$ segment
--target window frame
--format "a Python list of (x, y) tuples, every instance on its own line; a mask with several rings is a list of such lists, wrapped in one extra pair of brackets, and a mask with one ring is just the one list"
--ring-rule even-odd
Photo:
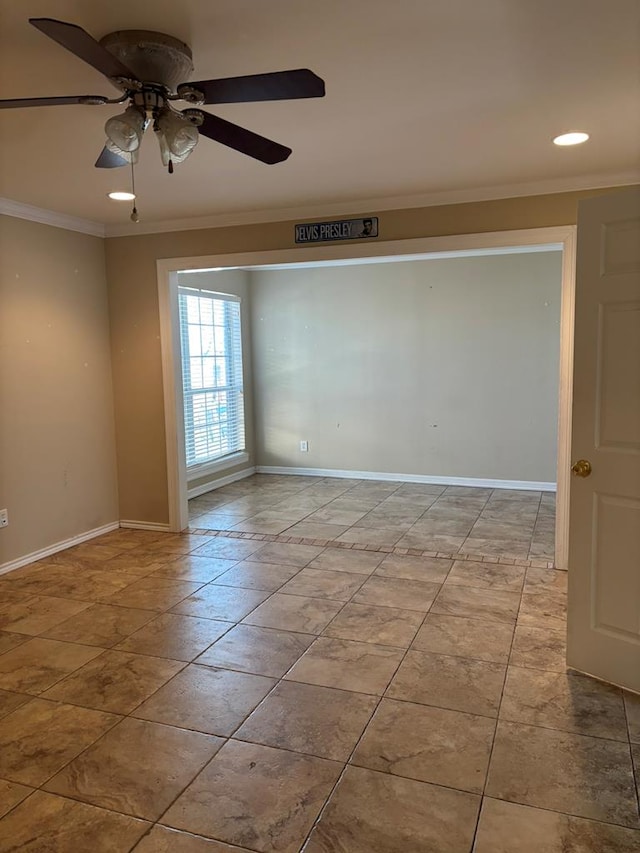
[[(184, 433), (184, 461), (188, 483), (249, 460), (249, 455), (246, 446), (246, 427), (244, 397), (244, 368), (242, 302), (241, 296), (187, 285), (178, 284), (177, 294), (178, 306), (178, 333), (181, 359), (182, 413)], [(187, 317), (183, 325), (183, 297), (192, 296), (222, 302), (224, 306), (224, 358), (226, 369), (226, 384), (222, 386), (212, 385), (194, 389), (191, 384), (190, 362), (192, 357), (188, 332), (184, 337), (182, 331), (196, 325), (200, 327), (208, 324), (189, 324)], [(190, 443), (192, 450), (192, 459), (195, 452), (194, 429), (188, 430), (187, 407), (197, 396), (218, 393), (236, 394), (239, 401), (240, 422), (235, 421), (235, 432), (238, 438), (237, 447), (229, 452), (190, 463)], [(236, 320), (231, 311), (231, 305), (237, 305), (237, 331), (234, 327)], [(211, 329), (217, 324), (211, 323)]]

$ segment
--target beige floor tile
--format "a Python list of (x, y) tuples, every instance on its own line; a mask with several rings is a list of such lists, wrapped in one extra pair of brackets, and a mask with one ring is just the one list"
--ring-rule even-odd
[(491, 537), (473, 537), (469, 536), (464, 542), (459, 549), (459, 553), (465, 553), (484, 556), (500, 556), (518, 559), (526, 559), (529, 551), (529, 541), (524, 539), (499, 539)]
[(331, 540), (336, 539), (348, 529), (350, 525), (342, 525), (338, 524), (304, 520), (290, 527), (286, 530), (286, 534), (290, 536), (296, 536), (313, 539)]
[(363, 517), (369, 510), (368, 506), (361, 507), (349, 508), (345, 505), (339, 507), (330, 504), (310, 514), (307, 518), (309, 522), (347, 526), (353, 525)]
[(127, 551), (109, 560), (104, 566), (111, 572), (119, 574), (125, 579), (130, 574), (129, 582), (148, 576), (164, 566), (169, 560), (174, 559), (174, 555), (165, 555), (138, 548), (132, 551)]
[(315, 827), (303, 853), (406, 853), (467, 853), (471, 848), (480, 802), (479, 796), (422, 782), (356, 767), (348, 767), (331, 797), (328, 805)]
[(407, 530), (412, 527), (425, 510), (421, 507), (412, 509), (406, 505), (390, 505), (385, 501), (361, 518), (354, 526), (376, 529), (378, 528), (395, 529), (402, 529)]
[(243, 620), (244, 623), (296, 632), (315, 634), (320, 633), (343, 606), (341, 602), (275, 593), (269, 599), (259, 606)]
[(27, 582), (32, 592), (42, 595), (91, 602), (96, 601), (122, 590), (135, 580), (135, 576), (120, 572), (106, 570), (103, 563), (100, 569), (96, 569), (97, 561), (92, 563), (76, 558), (63, 565), (53, 564), (37, 576), (29, 578)]
[(74, 853), (89, 851), (93, 853), (128, 853), (136, 842), (148, 829), (150, 825), (144, 821), (64, 798), (41, 792), (36, 792), (3, 819), (0, 825), (0, 853)]
[(527, 521), (512, 518), (508, 519), (504, 518), (499, 521), (488, 520), (481, 514), (468, 535), (474, 539), (486, 539), (500, 541), (511, 541), (529, 545), (533, 536), (534, 519)]
[(195, 665), (190, 665), (134, 711), (134, 717), (220, 736), (228, 736), (236, 729), (277, 682), (273, 679), (256, 675)]
[(248, 558), (252, 561), (295, 566), (302, 569), (322, 552), (323, 548), (315, 546), (272, 542), (267, 544), (259, 543), (258, 549)]
[(353, 598), (353, 603), (368, 605), (388, 606), (397, 608), (427, 612), (431, 606), (440, 588), (440, 584), (393, 577), (381, 577), (374, 575), (369, 578)]
[(443, 496), (439, 499), (450, 501), (458, 499), (463, 499), (469, 502), (474, 501), (480, 504), (484, 505), (489, 498), (494, 494), (494, 490), (485, 487), (465, 486), (447, 486)]
[(423, 620), (423, 612), (389, 607), (384, 607), (347, 603), (323, 632), (323, 636), (347, 640), (351, 640), (408, 648)]
[(567, 595), (561, 592), (549, 591), (537, 594), (529, 593), (523, 593), (518, 620), (518, 625), (527, 625), (532, 627), (565, 629), (566, 623)]
[(100, 654), (102, 650), (80, 645), (45, 639), (35, 638), (0, 656), (0, 688), (5, 690), (36, 694), (40, 693)]
[(392, 677), (403, 655), (402, 650), (387, 646), (322, 637), (315, 641), (284, 678), (291, 680), (363, 693), (382, 694)]
[(627, 742), (627, 729), (622, 694), (619, 689), (579, 674), (550, 672), (509, 666), (500, 711), (501, 719)]
[(46, 698), (63, 701), (72, 704), (126, 715), (183, 668), (185, 663), (112, 650), (108, 650), (47, 691)]
[(201, 584), (161, 577), (153, 577), (149, 576), (131, 584), (122, 590), (103, 599), (104, 603), (127, 607), (159, 611), (164, 611), (196, 592), (202, 586)]
[(509, 658), (513, 634), (513, 626), (509, 623), (498, 623), (480, 619), (428, 613), (412, 644), (413, 649), (506, 664)]
[(277, 564), (244, 561), (238, 563), (215, 579), (214, 584), (220, 585), (275, 592), (300, 571), (297, 567)]
[(38, 787), (119, 721), (119, 716), (39, 699), (34, 699), (4, 718), (0, 727), (0, 778)]
[(387, 692), (388, 697), (491, 717), (497, 717), (506, 668), (500, 664), (463, 658), (409, 650)]
[(235, 670), (279, 678), (294, 664), (314, 640), (313, 635), (290, 632), (241, 624), (234, 627), (221, 639), (216, 642), (199, 657), (196, 662), (204, 665)]
[(375, 572), (375, 576), (388, 577), (393, 577), (424, 582), (443, 583), (452, 565), (452, 561), (444, 559), (398, 555), (387, 555)]
[(263, 543), (259, 541), (234, 539), (223, 537), (217, 537), (210, 540), (205, 544), (198, 548), (192, 553), (196, 556), (213, 557), (240, 561), (245, 559), (259, 549)]
[(35, 595), (14, 603), (0, 603), (0, 627), (7, 630), (26, 635), (38, 635), (68, 618), (86, 609), (89, 605), (85, 602), (76, 601), (56, 597)]
[(578, 818), (552, 811), (543, 810), (489, 798), (484, 798), (478, 829), (474, 853), (563, 853), (637, 853), (640, 842), (640, 832), (609, 824)]
[(567, 589), (568, 573), (564, 571), (556, 570), (550, 570), (535, 568), (528, 568), (526, 571), (526, 578), (524, 588), (524, 593), (532, 593), (554, 591), (566, 593)]
[(241, 848), (212, 840), (207, 839), (184, 832), (156, 825), (151, 831), (134, 849), (133, 853), (244, 853)]
[(232, 622), (236, 622), (248, 614), (269, 597), (269, 593), (265, 591), (209, 584), (188, 597), (172, 608), (172, 612), (179, 614)]
[(522, 589), (525, 575), (524, 568), (471, 561), (456, 561), (448, 575), (446, 582), (446, 586), (457, 585), (485, 589), (505, 590), (520, 593)]
[(512, 665), (550, 671), (566, 672), (566, 631), (553, 628), (541, 628), (518, 624), (516, 627), (510, 661)]
[(269, 853), (297, 853), (339, 774), (342, 765), (324, 759), (263, 746), (230, 741), (219, 752), (164, 816), (163, 823), (230, 843)]
[(453, 535), (430, 533), (418, 530), (416, 531), (412, 528), (395, 544), (400, 548), (413, 548), (450, 554), (457, 553), (465, 539), (464, 535)]
[(97, 646), (104, 648), (112, 647), (151, 620), (155, 615), (152, 611), (101, 604), (93, 604), (82, 612), (62, 622), (44, 633), (48, 638)]
[(212, 540), (212, 538), (206, 535), (183, 533), (162, 533), (160, 537), (146, 544), (146, 548), (150, 551), (156, 551), (164, 553), (183, 554), (187, 554), (195, 551)]
[(222, 738), (130, 718), (126, 718), (50, 780), (44, 787), (50, 792), (137, 817), (153, 820), (158, 819), (178, 795), (220, 748), (224, 742)]
[(371, 769), (481, 794), (484, 786), (496, 723), (489, 718), (389, 699), (383, 699), (356, 750), (351, 763)]
[(629, 737), (630, 741), (640, 745), (640, 696), (624, 691), (624, 697), (625, 708), (628, 723)]
[(405, 528), (366, 528), (353, 526), (338, 537), (336, 541), (363, 545), (382, 546), (395, 546), (405, 533)]
[(249, 717), (236, 733), (235, 738), (341, 761), (346, 761), (370, 719), (377, 702), (377, 697), (313, 685), (282, 681)]
[(0, 655), (17, 647), (31, 638), (29, 635), (24, 635), (5, 632), (0, 631)]
[(500, 590), (488, 590), (457, 586), (443, 586), (432, 607), (430, 612), (445, 615), (453, 615), (484, 619), (494, 622), (514, 623), (517, 617), (520, 598), (518, 593)]
[(157, 616), (118, 645), (117, 650), (181, 661), (191, 661), (229, 630), (231, 623), (169, 613), (164, 613)]
[(439, 536), (464, 537), (468, 536), (473, 525), (473, 521), (468, 518), (455, 517), (443, 518), (436, 515), (431, 516), (427, 512), (421, 519), (415, 522), (411, 529), (411, 533), (429, 536)]
[(209, 583), (237, 564), (238, 560), (199, 556), (189, 554), (174, 558), (154, 571), (152, 576), (163, 577), (197, 583)]
[(344, 572), (337, 572), (321, 569), (303, 569), (291, 580), (281, 588), (280, 593), (347, 602), (362, 585), (365, 580), (363, 575)]
[[(33, 792), (33, 789), (14, 782), (10, 782), (0, 779), (0, 819)], [(0, 839), (3, 830), (0, 824)]]
[(635, 828), (640, 827), (638, 808), (628, 744), (509, 722), (499, 721), (490, 765), (486, 791), (488, 796)]
[(25, 704), (33, 698), (31, 695), (7, 691), (0, 689), (0, 719), (15, 710), (19, 707)]
[(324, 569), (334, 571), (342, 571), (357, 574), (370, 575), (381, 563), (385, 557), (384, 553), (353, 550), (348, 550), (341, 548), (329, 547), (324, 550), (313, 560), (308, 564), (307, 569)]

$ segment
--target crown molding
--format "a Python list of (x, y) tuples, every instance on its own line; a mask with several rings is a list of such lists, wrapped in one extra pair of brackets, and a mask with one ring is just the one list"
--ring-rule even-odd
[(0, 196), (0, 214), (35, 222), (99, 237), (105, 238), (105, 226), (101, 223), (72, 216), (59, 212), (41, 208), (6, 198)]
[(0, 196), (0, 213), (10, 216), (99, 237), (119, 237), (260, 224), (296, 220), (306, 220), (347, 215), (479, 202), (640, 184), (640, 171), (610, 174), (583, 176), (480, 188), (442, 191), (428, 194), (364, 199), (278, 209), (247, 211), (142, 223), (105, 224), (38, 207)]
[(387, 211), (496, 200), (640, 184), (640, 171), (575, 177), (461, 190), (450, 190), (427, 194), (365, 199), (298, 207), (219, 214), (154, 222), (126, 223), (105, 226), (106, 238), (196, 230), (298, 220), (302, 220)]

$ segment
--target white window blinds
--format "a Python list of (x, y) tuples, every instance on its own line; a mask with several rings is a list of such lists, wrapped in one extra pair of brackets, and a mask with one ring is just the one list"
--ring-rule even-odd
[(217, 460), (245, 449), (241, 326), (239, 297), (183, 286), (178, 289), (183, 384), (186, 463), (188, 468)]

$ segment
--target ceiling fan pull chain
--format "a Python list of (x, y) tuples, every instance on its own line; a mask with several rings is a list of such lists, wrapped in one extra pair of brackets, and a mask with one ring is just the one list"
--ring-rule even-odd
[(140, 220), (136, 204), (135, 185), (134, 164), (132, 159), (131, 164), (131, 171), (132, 193), (134, 197), (133, 204), (132, 212), (130, 217), (133, 222), (137, 224)]
[(171, 159), (169, 159), (168, 164), (168, 170), (169, 174), (173, 174), (174, 172), (173, 160)]

